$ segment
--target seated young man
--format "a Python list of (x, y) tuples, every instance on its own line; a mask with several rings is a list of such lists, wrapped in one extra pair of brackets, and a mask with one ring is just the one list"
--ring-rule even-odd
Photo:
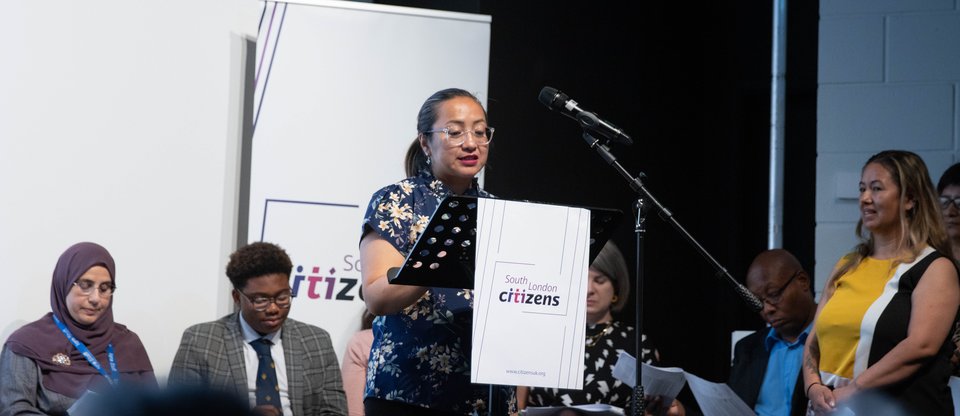
[(346, 415), (346, 402), (339, 365), (328, 333), (320, 328), (287, 318), (292, 301), (289, 279), (293, 264), (285, 251), (274, 244), (257, 242), (240, 248), (231, 255), (225, 271), (234, 288), (232, 294), (239, 311), (216, 320), (191, 326), (184, 332), (168, 378), (169, 385), (191, 385), (228, 391), (248, 399), (255, 413), (273, 416)]

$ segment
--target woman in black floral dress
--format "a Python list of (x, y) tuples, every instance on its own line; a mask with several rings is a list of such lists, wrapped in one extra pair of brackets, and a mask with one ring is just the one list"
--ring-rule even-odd
[[(608, 242), (600, 252), (589, 268), (586, 317), (587, 322), (585, 352), (585, 368), (583, 390), (532, 387), (534, 388), (518, 387), (517, 397), (521, 407), (530, 406), (543, 407), (603, 403), (625, 409), (629, 407), (633, 389), (614, 377), (612, 372), (620, 352), (624, 351), (635, 357), (635, 329), (613, 319), (613, 313), (622, 310), (629, 296), (630, 284), (626, 263), (621, 252), (612, 242)], [(658, 361), (658, 353), (643, 334), (640, 358), (644, 363), (656, 365)], [(675, 403), (670, 414), (681, 414), (679, 403)]]

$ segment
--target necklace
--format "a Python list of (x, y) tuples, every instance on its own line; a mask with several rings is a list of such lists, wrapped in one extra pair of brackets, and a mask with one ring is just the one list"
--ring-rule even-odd
[(598, 333), (594, 335), (587, 337), (587, 346), (592, 347), (596, 345), (600, 338), (613, 332), (613, 326), (612, 322), (607, 322), (605, 327)]

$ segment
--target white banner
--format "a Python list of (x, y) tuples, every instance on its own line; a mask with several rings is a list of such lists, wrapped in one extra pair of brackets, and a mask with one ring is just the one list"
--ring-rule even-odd
[(464, 88), (486, 101), (490, 24), (489, 16), (444, 12), (352, 2), (318, 1), (264, 2), (257, 47), (254, 110), (255, 130), (252, 146), (248, 234), (250, 241), (273, 241), (286, 249), (295, 263), (291, 283), (297, 298), (289, 316), (329, 330), (339, 358), (351, 334), (359, 328), (364, 303), (360, 300), (359, 244), (362, 217), (370, 197), (377, 189), (405, 178), (402, 166), (405, 151), (416, 136), (416, 116), (422, 102), (436, 91), (451, 87)]
[(471, 373), (472, 382), (477, 383), (582, 389), (584, 369), (585, 318), (590, 228), (590, 213), (588, 209), (491, 199), (478, 199), (475, 283), (476, 295)]

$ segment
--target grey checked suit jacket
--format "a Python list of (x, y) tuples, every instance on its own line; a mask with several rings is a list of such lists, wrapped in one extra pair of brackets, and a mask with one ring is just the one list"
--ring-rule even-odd
[[(346, 402), (339, 365), (328, 333), (323, 329), (288, 318), (283, 325), (281, 336), (287, 373), (290, 400), (294, 416), (327, 415), (346, 415)], [(246, 401), (247, 395), (247, 378), (242, 343), (244, 343), (237, 312), (214, 321), (195, 325), (185, 330), (168, 378), (168, 384), (197, 385), (236, 393)]]

